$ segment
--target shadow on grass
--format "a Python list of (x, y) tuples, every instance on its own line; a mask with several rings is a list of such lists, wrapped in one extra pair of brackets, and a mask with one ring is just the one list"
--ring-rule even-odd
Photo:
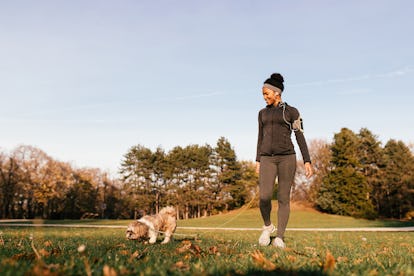
[(390, 220), (379, 220), (374, 222), (379, 226), (376, 227), (407, 227), (414, 226), (414, 220), (408, 221)]

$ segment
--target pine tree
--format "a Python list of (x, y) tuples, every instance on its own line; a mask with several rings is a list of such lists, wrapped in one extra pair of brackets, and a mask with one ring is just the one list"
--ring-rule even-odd
[(135, 210), (136, 214), (141, 208), (147, 213), (152, 213), (155, 211), (156, 193), (154, 193), (153, 172), (153, 160), (154, 162), (153, 154), (151, 150), (141, 145), (137, 145), (130, 148), (130, 149), (124, 156), (121, 166), (120, 173), (125, 186), (124, 189), (128, 196), (132, 198), (130, 209)]
[(375, 207), (375, 212), (378, 213), (380, 207), (381, 201), (380, 193), (381, 189), (381, 181), (383, 178), (383, 170), (384, 165), (383, 156), (383, 150), (381, 146), (381, 143), (375, 135), (366, 128), (362, 128), (358, 134), (359, 142), (358, 150), (359, 162), (361, 166), (361, 171), (367, 180), (368, 196), (371, 201)]
[(407, 212), (414, 211), (414, 158), (412, 153), (408, 147), (401, 141), (389, 140), (384, 148), (384, 158), (385, 164), (382, 194), (380, 210), (381, 215), (385, 215), (386, 217), (399, 218), (403, 218)]
[(210, 210), (212, 201), (214, 201), (214, 197), (209, 192), (209, 182), (211, 177), (210, 172), (210, 161), (212, 153), (212, 148), (208, 145), (202, 146), (194, 145), (190, 145), (184, 148), (178, 146), (172, 149), (167, 156), (168, 171), (167, 175), (169, 179), (168, 190), (168, 201), (175, 205), (180, 216), (184, 218), (199, 217), (206, 214)]
[(226, 209), (231, 209), (242, 206), (245, 202), (247, 195), (246, 188), (238, 182), (241, 180), (241, 168), (240, 164), (237, 160), (236, 154), (234, 150), (231, 146), (230, 142), (223, 137), (218, 139), (215, 149), (215, 164), (218, 173), (217, 177), (218, 185), (220, 188), (221, 197), (226, 203)]
[(365, 217), (372, 218), (375, 214), (372, 204), (368, 197), (368, 190), (366, 178), (361, 171), (361, 165), (359, 161), (358, 151), (359, 139), (351, 130), (344, 128), (339, 133), (335, 134), (334, 141), (331, 146), (332, 158), (332, 169), (324, 178), (320, 188), (316, 203), (318, 208), (326, 212), (335, 214), (346, 215), (357, 217)]

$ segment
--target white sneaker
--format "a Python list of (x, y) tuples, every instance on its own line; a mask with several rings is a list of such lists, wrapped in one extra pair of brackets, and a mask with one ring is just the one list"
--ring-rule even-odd
[(263, 230), (262, 233), (259, 238), (259, 245), (264, 246), (266, 246), (270, 244), (270, 234), (274, 232), (275, 232), (276, 229), (274, 225), (272, 224), (268, 226), (263, 226)]
[(273, 241), (272, 245), (276, 247), (284, 249), (286, 247), (284, 242), (281, 238), (277, 237), (273, 240)]

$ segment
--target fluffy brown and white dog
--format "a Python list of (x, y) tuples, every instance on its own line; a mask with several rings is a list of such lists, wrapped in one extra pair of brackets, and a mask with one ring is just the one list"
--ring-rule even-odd
[(176, 212), (174, 208), (170, 206), (161, 209), (158, 215), (146, 215), (136, 221), (129, 224), (126, 233), (126, 238), (132, 240), (145, 240), (149, 239), (149, 243), (152, 244), (156, 242), (159, 233), (162, 232), (165, 237), (161, 244), (168, 243), (176, 228)]

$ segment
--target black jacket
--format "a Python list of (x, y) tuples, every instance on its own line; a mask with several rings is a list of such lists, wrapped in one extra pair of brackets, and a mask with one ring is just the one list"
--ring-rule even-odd
[[(291, 139), (291, 135), (293, 128), (293, 124), (295, 120), (299, 119), (300, 115), (297, 109), (284, 103), (277, 106), (269, 105), (259, 111), (258, 122), (259, 127), (257, 148), (256, 161), (260, 162), (260, 156), (270, 156), (295, 154), (294, 146)], [(299, 146), (304, 162), (311, 162), (310, 157), (305, 138), (303, 132), (300, 130), (294, 130), (296, 140)]]

